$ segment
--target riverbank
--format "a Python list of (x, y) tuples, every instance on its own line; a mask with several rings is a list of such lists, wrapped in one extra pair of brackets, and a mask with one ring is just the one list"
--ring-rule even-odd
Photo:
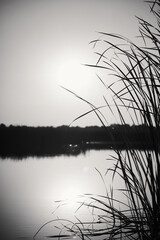
[[(51, 156), (63, 154), (72, 155), (76, 155), (80, 153), (84, 153), (88, 150), (95, 149), (99, 150), (102, 149), (128, 149), (132, 148), (141, 150), (146, 149), (152, 149), (153, 147), (152, 141), (150, 135), (149, 129), (143, 125), (136, 126), (122, 125), (113, 125), (106, 127), (100, 127), (94, 126), (82, 128), (80, 127), (75, 127), (61, 126), (56, 128), (52, 127), (38, 127), (16, 126), (11, 126), (7, 127), (1, 123), (0, 128), (0, 157), (14, 157), (37, 156)], [(160, 134), (158, 131), (157, 134)]]

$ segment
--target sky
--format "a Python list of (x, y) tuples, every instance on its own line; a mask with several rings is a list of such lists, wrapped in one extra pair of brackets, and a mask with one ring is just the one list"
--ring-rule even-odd
[[(74, 92), (92, 103), (97, 107), (103, 105), (103, 94), (107, 94), (97, 78), (95, 69), (87, 67), (83, 64), (94, 64), (97, 58), (92, 45), (89, 42), (100, 37), (99, 31), (121, 34), (133, 40), (137, 41), (136, 37), (138, 34), (138, 22), (135, 15), (150, 21), (151, 16), (148, 5), (142, 0), (36, 0), (1, 0), (0, 3), (0, 123), (7, 125), (50, 126), (55, 126), (68, 125), (77, 117), (90, 110), (90, 106), (62, 88), (62, 86)], [(73, 125), (81, 126), (98, 125), (102, 125), (94, 113), (92, 113), (77, 120)], [(105, 113), (109, 124), (115, 123), (115, 119), (108, 115), (107, 109)]]

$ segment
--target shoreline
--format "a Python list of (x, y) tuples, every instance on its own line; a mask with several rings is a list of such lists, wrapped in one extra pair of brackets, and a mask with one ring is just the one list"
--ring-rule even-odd
[(20, 151), (20, 149), (14, 149), (14, 151), (12, 151), (0, 152), (0, 156), (2, 159), (9, 158), (13, 158), (18, 159), (30, 157), (44, 157), (49, 156), (47, 157), (65, 155), (71, 156), (75, 155), (76, 156), (80, 154), (84, 154), (88, 151), (93, 150), (98, 150), (96, 151), (103, 150), (122, 150), (131, 149), (143, 151), (144, 150), (153, 150), (153, 146), (149, 143), (135, 142), (130, 143), (126, 146), (127, 145), (123, 142), (111, 142), (113, 141), (108, 142), (104, 141), (105, 142), (99, 141), (95, 141), (97, 142), (90, 141), (92, 142), (88, 142), (80, 144), (71, 144), (73, 143), (67, 144), (57, 145), (55, 146), (51, 149), (47, 151), (46, 150), (45, 148), (38, 149), (36, 146), (34, 150), (32, 149), (31, 148), (28, 152), (26, 146), (26, 151)]

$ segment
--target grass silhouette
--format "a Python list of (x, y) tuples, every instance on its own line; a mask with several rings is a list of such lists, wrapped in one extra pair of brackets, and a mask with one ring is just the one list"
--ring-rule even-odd
[[(104, 106), (97, 107), (86, 100), (73, 93), (78, 98), (90, 105), (92, 110), (76, 118), (77, 119), (91, 112), (95, 113), (104, 127), (106, 126), (105, 117), (102, 113), (102, 108), (107, 108), (112, 115), (117, 112), (122, 125), (126, 125), (126, 121), (123, 109), (127, 112), (133, 125), (144, 124), (149, 128), (150, 137), (153, 144), (153, 151), (149, 150), (139, 151), (133, 148), (129, 140), (123, 136), (126, 147), (126, 151), (115, 150), (116, 154), (113, 167), (107, 170), (106, 175), (111, 171), (113, 182), (117, 176), (124, 182), (124, 188), (120, 189), (125, 198), (125, 202), (121, 201), (115, 197), (114, 188), (106, 189), (106, 196), (87, 194), (81, 197), (77, 211), (85, 207), (91, 210), (92, 217), (91, 221), (83, 221), (77, 218), (75, 222), (62, 223), (58, 238), (70, 239), (78, 236), (81, 239), (125, 239), (156, 240), (160, 239), (160, 145), (160, 141), (158, 132), (160, 127), (160, 45), (160, 32), (159, 28), (160, 24), (160, 0), (149, 1), (151, 10), (157, 20), (157, 27), (138, 17), (139, 25), (139, 32), (144, 44), (140, 47), (124, 37), (119, 35), (100, 32), (101, 38), (91, 42), (95, 48), (101, 43), (106, 46), (103, 52), (97, 52), (98, 58), (96, 65), (87, 65), (99, 69), (106, 70), (106, 74), (111, 74), (115, 81), (108, 85), (100, 76), (97, 76), (106, 89), (106, 91), (112, 94), (114, 104), (112, 107), (104, 96)], [(104, 176), (99, 172), (100, 176), (105, 184)], [(62, 235), (62, 230), (65, 230), (67, 234)], [(39, 230), (34, 237), (36, 238), (39, 232)], [(63, 222), (58, 218), (57, 222)], [(116, 88), (120, 84), (121, 88)], [(52, 239), (56, 236), (50, 236)], [(115, 44), (118, 40), (119, 44)]]

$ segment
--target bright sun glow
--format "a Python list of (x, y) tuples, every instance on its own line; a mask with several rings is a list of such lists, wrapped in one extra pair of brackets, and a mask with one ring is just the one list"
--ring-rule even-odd
[(77, 205), (78, 198), (83, 194), (82, 187), (81, 183), (73, 180), (73, 182), (70, 178), (70, 180), (65, 181), (65, 184), (64, 182), (62, 186), (60, 183), (60, 190), (59, 188), (60, 192), (59, 191), (60, 195), (60, 200), (65, 203), (67, 204), (65, 206), (68, 208), (72, 208), (72, 209), (76, 207)]
[(89, 84), (89, 82), (92, 76), (91, 70), (85, 66), (81, 64), (78, 60), (74, 59), (68, 59), (61, 63), (58, 68), (57, 71), (56, 77), (59, 84), (70, 89), (77, 90), (86, 89)]
[(73, 186), (69, 186), (64, 190), (64, 194), (63, 192), (66, 201), (70, 204), (74, 204), (75, 203), (78, 196), (79, 194), (80, 196), (80, 191), (76, 188)]

